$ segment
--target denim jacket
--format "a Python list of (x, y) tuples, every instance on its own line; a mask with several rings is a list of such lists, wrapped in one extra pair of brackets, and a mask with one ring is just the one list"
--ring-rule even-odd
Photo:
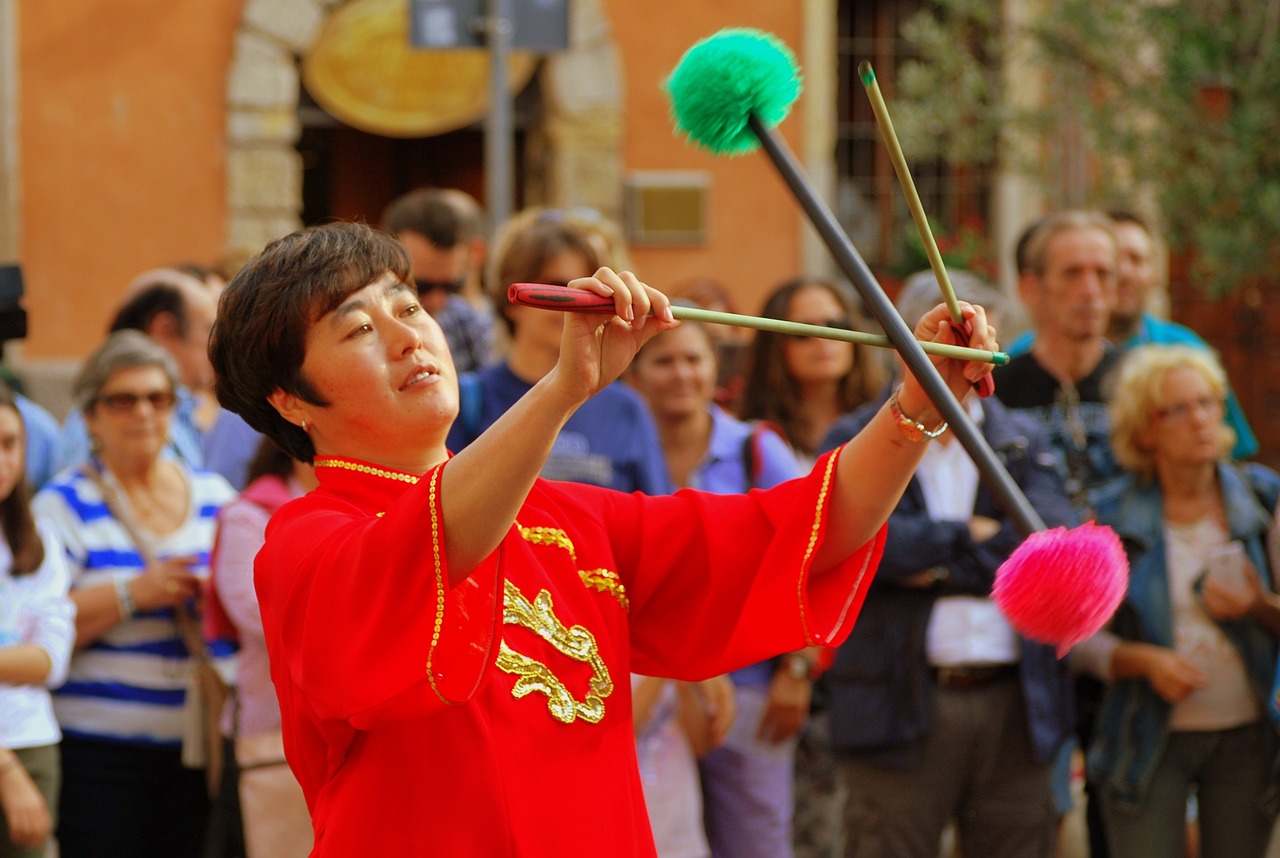
[[(1173, 613), (1166, 566), (1162, 495), (1158, 484), (1130, 476), (1120, 491), (1099, 506), (1098, 521), (1111, 526), (1123, 540), (1131, 566), (1128, 592), (1110, 627), (1122, 639), (1170, 647), (1174, 645)], [(1168, 740), (1170, 707), (1143, 679), (1115, 680), (1104, 696), (1088, 758), (1089, 779), (1121, 801), (1136, 807), (1143, 799)], [(1266, 587), (1272, 586), (1264, 540), (1280, 490), (1280, 475), (1258, 464), (1234, 465), (1222, 463), (1217, 467), (1230, 539), (1240, 541)], [(1252, 620), (1218, 622), (1227, 637), (1239, 651), (1264, 713), (1276, 670), (1276, 644), (1269, 634)]]
[[(932, 725), (933, 682), (927, 658), (926, 632), (935, 599), (950, 595), (989, 596), (996, 569), (1023, 540), (986, 487), (979, 483), (973, 513), (1002, 521), (1001, 532), (980, 544), (971, 540), (967, 522), (931, 520), (920, 483), (914, 476), (889, 520), (886, 547), (881, 564), (851, 635), (838, 649), (834, 666), (822, 677), (828, 684), (831, 739), (834, 749), (880, 766), (913, 766), (921, 744)], [(997, 456), (1048, 526), (1073, 525), (1076, 517), (1038, 424), (990, 398), (981, 402), (986, 416), (980, 429)], [(1049, 760), (1070, 730), (1074, 716), (1071, 691), (1065, 668), (1051, 648), (1022, 638), (1019, 672), (1034, 755), (1041, 761)], [(822, 446), (827, 449), (851, 437), (878, 411), (878, 402), (841, 419)], [(931, 567), (946, 567), (947, 576), (928, 589), (903, 585), (904, 581)]]

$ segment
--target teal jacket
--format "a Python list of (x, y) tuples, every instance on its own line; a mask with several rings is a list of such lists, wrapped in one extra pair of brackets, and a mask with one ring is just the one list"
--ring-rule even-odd
[[(1172, 647), (1174, 640), (1172, 608), (1166, 568), (1162, 499), (1159, 485), (1130, 476), (1118, 493), (1099, 505), (1098, 522), (1112, 526), (1124, 543), (1131, 567), (1127, 593), (1110, 629), (1124, 639)], [(1114, 681), (1104, 696), (1087, 761), (1090, 780), (1122, 801), (1137, 806), (1142, 800), (1167, 743), (1170, 707), (1144, 679)], [(1280, 491), (1280, 474), (1255, 463), (1242, 465), (1220, 464), (1218, 468), (1230, 539), (1242, 541), (1249, 558), (1268, 588), (1273, 584), (1264, 541)], [(1264, 713), (1276, 672), (1276, 643), (1262, 627), (1250, 620), (1220, 622), (1221, 629), (1239, 651)]]

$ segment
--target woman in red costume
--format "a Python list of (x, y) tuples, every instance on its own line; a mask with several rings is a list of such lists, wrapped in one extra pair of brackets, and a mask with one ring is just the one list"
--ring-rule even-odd
[[(256, 578), (274, 683), (281, 703), (286, 754), (304, 790), (315, 828), (315, 855), (653, 856), (631, 726), (629, 672), (697, 680), (811, 644), (837, 644), (847, 635), (869, 585), (883, 542), (883, 526), (920, 459), (923, 443), (910, 440), (903, 419), (933, 428), (942, 419), (913, 378), (856, 439), (818, 462), (810, 476), (741, 497), (685, 491), (669, 497), (649, 497), (538, 479), (561, 425), (588, 397), (618, 376), (645, 340), (675, 326), (666, 297), (629, 274), (603, 269), (572, 284), (615, 299), (616, 316), (566, 314), (559, 364), (481, 437), (453, 458), (443, 444), (458, 409), (457, 378), (440, 329), (417, 302), (404, 252), (394, 240), (359, 224), (311, 228), (275, 241), (242, 269), (225, 291), (210, 345), (219, 400), (300, 460), (313, 460), (320, 487), (277, 512), (256, 562)], [(937, 359), (952, 389), (960, 392), (990, 367)], [(954, 342), (939, 306), (915, 330), (922, 339)], [(965, 305), (977, 348), (996, 347), (982, 310)]]

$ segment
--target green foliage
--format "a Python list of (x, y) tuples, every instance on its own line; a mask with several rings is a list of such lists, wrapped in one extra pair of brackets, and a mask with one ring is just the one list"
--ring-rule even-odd
[[(912, 139), (915, 157), (944, 155), (953, 163), (990, 163), (997, 151), (1008, 166), (1041, 179), (1049, 194), (1062, 204), (1115, 203), (1149, 189), (1158, 201), (1172, 247), (1193, 253), (1200, 287), (1220, 295), (1263, 273), (1280, 270), (1280, 117), (1280, 0), (1189, 0), (1163, 3), (1126, 0), (1056, 0), (1039, 15), (1014, 23), (993, 20), (995, 5), (983, 0), (937, 0), (903, 27), (921, 59), (902, 68), (898, 124), (905, 148)], [(1062, 138), (1076, 135), (1096, 158), (1082, 199), (1062, 199)]]

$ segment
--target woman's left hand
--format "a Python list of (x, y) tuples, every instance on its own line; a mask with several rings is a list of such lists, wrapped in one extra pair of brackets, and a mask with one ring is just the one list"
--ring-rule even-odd
[[(930, 359), (956, 398), (962, 401), (974, 383), (991, 372), (994, 365), (988, 362), (964, 360), (931, 355)], [(912, 373), (907, 371), (899, 398), (900, 406), (907, 415), (930, 427), (942, 422), (941, 415)], [(950, 312), (945, 304), (939, 304), (922, 317), (913, 332), (917, 340), (954, 345), (966, 345), (952, 327)], [(971, 325), (971, 332), (967, 346), (976, 349), (994, 351), (998, 350), (995, 328), (988, 325), (985, 310), (980, 306), (959, 301), (963, 317)]]
[(638, 280), (632, 272), (616, 272), (603, 266), (592, 277), (575, 279), (567, 285), (585, 289), (614, 299), (615, 315), (607, 316), (596, 313), (566, 313), (559, 360), (553, 372), (560, 389), (575, 399), (583, 401), (618, 378), (641, 347), (655, 335), (678, 325), (671, 313), (669, 299), (659, 291)]

